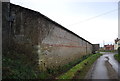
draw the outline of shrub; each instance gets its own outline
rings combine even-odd
[[[120,46],[118,49],[118,53],[120,56]]]

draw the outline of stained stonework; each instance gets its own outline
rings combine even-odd
[[[56,68],[75,60],[79,58],[84,55],[93,53],[92,52],[92,44],[84,39],[80,37],[74,33],[65,28],[57,23],[51,20],[45,16],[40,13],[17,5],[11,4],[10,3],[9,10],[10,12],[8,18],[9,18],[9,22],[7,21],[5,22],[9,24],[10,28],[4,30],[10,32],[11,37],[8,37],[11,41],[12,43],[8,46],[12,46],[12,49],[16,51],[21,53],[25,53],[28,57],[28,59],[32,59],[33,63],[37,64],[39,68],[39,69],[44,71],[48,68]],[[8,41],[4,41],[5,44]],[[7,37],[8,36],[6,34],[5,37]]]

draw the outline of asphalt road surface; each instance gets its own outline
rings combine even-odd
[[[120,69],[120,65],[114,58],[114,54],[116,53],[101,52],[104,54],[99,58],[98,59],[93,65],[87,74],[85,78],[86,79],[118,79],[120,76],[120,71],[119,73]]]

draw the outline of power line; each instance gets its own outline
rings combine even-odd
[[[79,21],[79,22],[68,25],[69,26],[71,26],[81,23],[92,20],[93,19],[97,18],[101,16],[109,14],[118,10],[119,9],[120,9],[120,8],[117,8],[118,9],[111,10],[107,12],[100,14],[96,16],[91,17],[82,21]]]

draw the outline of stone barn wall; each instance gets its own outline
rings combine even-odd
[[[11,49],[12,49],[20,53],[25,53],[29,60],[32,60],[34,65],[34,63],[38,65],[41,70],[46,70],[46,68],[56,68],[75,60],[80,58],[80,57],[84,55],[91,54],[92,52],[92,44],[86,40],[80,37],[74,33],[70,31],[54,21],[53,21],[40,13],[17,5],[11,4],[10,5],[7,11],[9,10],[9,12],[8,21],[6,18],[6,22],[10,24],[10,28],[6,29],[7,25],[5,28],[6,32],[10,32],[9,35],[11,37],[7,37],[11,43],[10,44]],[[6,41],[2,41],[5,43],[6,43]],[[6,46],[5,44],[4,46]]]

